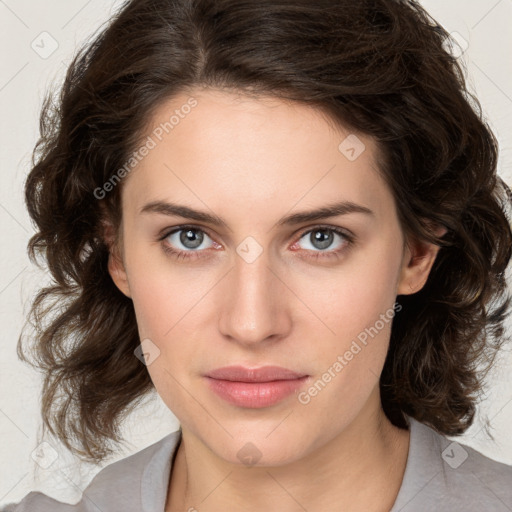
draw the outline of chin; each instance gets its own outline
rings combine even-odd
[[[248,435],[237,437],[228,441],[228,446],[220,447],[220,451],[214,450],[218,456],[222,458],[227,462],[242,467],[277,467],[292,463],[301,458],[303,454],[297,450],[298,445],[304,449],[304,444],[285,435],[282,439],[277,436],[274,440],[265,439],[267,433],[260,436],[252,436]],[[237,448],[233,451],[233,447]]]

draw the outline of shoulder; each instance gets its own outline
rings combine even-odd
[[[474,510],[492,510],[506,512],[512,510],[512,465],[504,464],[489,458],[471,447],[461,444],[456,441],[445,440],[442,457],[445,462],[443,476],[447,488],[458,488],[464,496],[463,502],[471,505]]]
[[[81,500],[75,504],[69,504],[54,499],[40,492],[30,492],[18,503],[13,503],[0,507],[0,512],[96,512],[100,510],[107,512],[121,510],[126,512],[143,510],[142,502],[144,494],[143,484],[145,479],[152,479],[155,472],[162,478],[165,467],[170,472],[169,457],[174,451],[181,437],[178,430],[134,454],[106,466],[98,472],[83,492]],[[159,491],[166,491],[166,488]]]
[[[467,445],[447,438],[425,425],[409,417],[411,425],[411,437],[408,460],[401,488],[392,512],[399,510],[403,512],[416,512],[431,511],[436,507],[440,510],[463,510],[467,512],[479,512],[483,510],[497,512],[510,512],[512,508],[512,466],[493,460]]]

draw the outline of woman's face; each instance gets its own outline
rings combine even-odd
[[[240,464],[247,457],[260,464],[278,465],[304,457],[341,433],[358,418],[370,418],[380,407],[378,383],[387,351],[396,293],[410,293],[413,286],[421,287],[429,269],[425,262],[421,272],[410,263],[390,190],[378,174],[378,149],[372,139],[335,128],[314,108],[270,98],[258,100],[221,91],[199,90],[174,97],[155,112],[140,161],[123,182],[123,264],[110,260],[110,273],[121,290],[132,298],[149,372],[159,395],[178,418],[183,429],[227,461]],[[217,368],[235,365],[251,369],[272,364],[308,377],[287,383],[229,384],[205,376]],[[307,218],[307,213],[347,202],[334,214]],[[179,215],[166,203],[196,211],[198,216]]]

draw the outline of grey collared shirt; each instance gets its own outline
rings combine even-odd
[[[468,446],[453,442],[421,423],[408,416],[411,431],[409,451],[403,481],[396,500],[390,512],[512,512],[512,465],[502,464],[487,457]],[[20,503],[1,506],[1,512],[164,512],[172,463],[181,438],[181,430],[177,430],[150,446],[132,455],[105,467],[95,476],[84,492],[81,501],[74,505],[62,503],[39,492],[30,492]]]

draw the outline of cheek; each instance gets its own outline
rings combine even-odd
[[[334,290],[332,299],[323,304],[317,303],[329,330],[319,327],[326,335],[316,335],[316,350],[308,360],[315,360],[316,375],[311,385],[300,398],[300,402],[319,410],[334,408],[341,413],[333,422],[333,426],[339,427],[350,417],[355,415],[378,385],[380,375],[386,358],[393,319],[399,310],[393,307],[395,303],[395,297],[388,289],[393,286],[393,272],[388,278],[366,275],[364,280],[347,280],[348,285],[344,291]]]
[[[297,295],[304,298],[307,305],[324,324],[322,328],[327,335],[331,333],[342,345],[355,338],[367,328],[373,326],[385,313],[389,316],[393,314],[392,308],[396,300],[396,283],[398,276],[401,254],[399,244],[373,244],[371,251],[368,247],[356,253],[338,268],[328,272],[322,271],[307,275],[295,280]],[[385,331],[380,321],[378,327]]]
[[[142,272],[130,284],[140,339],[151,339],[151,347],[159,355],[147,367],[148,372],[158,394],[174,414],[183,417],[190,405],[190,396],[183,390],[188,388],[187,373],[193,369],[197,359],[197,334],[194,304],[199,300],[193,293],[187,294],[181,283],[163,277],[152,271],[146,273]]]
[[[179,283],[174,282],[171,288],[168,283],[154,282],[149,279],[138,282],[134,287],[132,295],[140,339],[148,338],[157,346],[163,356],[167,366],[178,360],[183,360],[186,356],[187,351],[192,351],[198,335],[198,316],[201,312],[200,301],[202,296],[197,293],[198,287],[187,293],[188,288],[182,288]]]
[[[138,328],[139,335],[141,340],[148,338],[154,343],[160,352],[159,364],[149,369],[151,376],[159,365],[176,376],[190,368],[197,357],[197,347],[203,337],[198,327],[204,315],[205,296],[214,283],[208,276],[200,272],[183,272],[161,259],[150,264],[134,251],[130,263],[130,287]]]
[[[165,335],[172,327],[175,322],[174,313],[180,306],[180,301],[177,299],[176,294],[170,293],[169,287],[164,285],[163,280],[155,282],[150,275],[150,278],[141,275],[134,279],[130,283],[130,288],[140,334],[144,337],[157,340],[163,339]]]
[[[189,316],[204,295],[206,286],[205,275],[199,272],[184,272],[174,263],[166,258],[157,247],[149,247],[145,251],[143,247],[133,246],[131,252],[127,256],[127,266],[129,270],[129,285],[141,336],[152,338],[159,340],[163,343],[174,333],[175,325],[181,327],[190,323]]]

